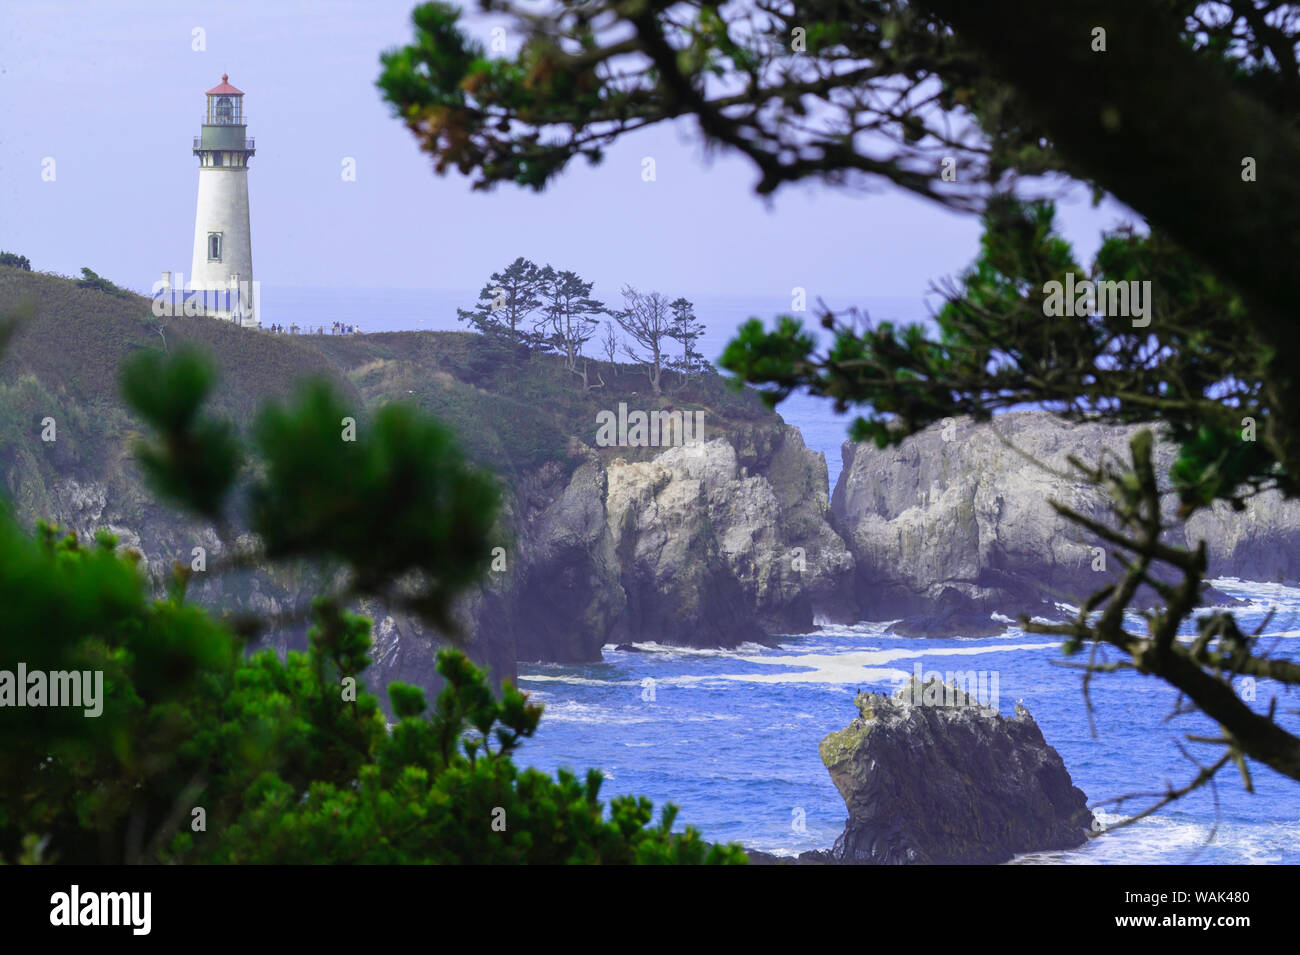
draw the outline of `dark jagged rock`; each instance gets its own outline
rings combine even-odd
[[[978,611],[970,612],[954,611],[930,614],[917,614],[906,617],[891,626],[891,630],[896,636],[913,637],[950,637],[955,636],[977,638],[999,636],[1006,630],[1006,624],[995,621],[989,615]]]
[[[807,851],[794,856],[781,856],[752,849],[744,849],[750,865],[808,865],[833,864],[827,853],[819,850]]]
[[[998,636],[1006,630],[1006,624],[993,619],[989,612],[971,608],[970,602],[955,589],[949,588],[943,591],[930,610],[905,617],[892,625],[891,630],[898,636],[921,637],[957,636],[976,638]]]
[[[1073,785],[1064,763],[1023,706],[1017,705],[1015,717],[1006,718],[958,688],[935,681],[922,684],[914,678],[891,697],[862,693],[855,699],[860,713],[846,729],[828,735],[819,746],[820,754],[850,813],[845,829],[830,852],[801,862],[888,864],[997,864],[1024,852],[1072,849],[1082,844],[1093,821],[1084,793]]]

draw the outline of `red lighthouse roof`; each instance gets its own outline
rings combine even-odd
[[[221,78],[222,80],[221,84],[207,91],[206,95],[244,95],[243,92],[234,87],[228,83],[228,74],[223,73]]]

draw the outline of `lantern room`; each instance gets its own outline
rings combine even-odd
[[[245,125],[242,104],[243,92],[228,83],[228,74],[222,74],[222,83],[207,91],[207,113],[204,121],[206,125]]]

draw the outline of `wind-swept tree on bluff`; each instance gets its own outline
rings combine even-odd
[[[519,257],[504,269],[492,274],[479,293],[479,302],[472,310],[458,309],[458,319],[469,324],[484,335],[501,340],[512,346],[529,346],[538,344],[538,337],[532,329],[532,322],[544,303],[542,295],[547,280],[535,262]]]
[[[606,320],[604,324],[604,330],[600,339],[600,347],[612,374],[617,374],[617,358],[619,353],[620,341],[613,322]]]
[[[575,272],[555,269],[548,265],[541,272],[541,296],[543,300],[543,318],[535,328],[540,343],[559,352],[563,356],[567,370],[580,377],[585,390],[593,386],[589,383],[585,359],[579,370],[583,346],[595,336],[599,323],[599,316],[608,313],[604,303],[589,296],[594,283],[584,281]]]
[[[666,358],[665,349],[672,332],[673,312],[667,297],[656,291],[642,293],[629,284],[622,289],[625,307],[612,315],[632,343],[624,343],[624,354],[644,367],[655,396],[662,394],[661,378]]]
[[[428,3],[415,10],[416,43],[386,55],[380,86],[441,173],[455,167],[484,189],[507,180],[539,190],[579,155],[594,163],[625,133],[691,115],[708,143],[748,158],[762,195],[807,178],[849,188],[888,182],[953,209],[987,216],[981,255],[938,316],[939,335],[920,326],[862,325],[825,313],[832,346],[823,352],[795,318],[781,318],[771,332],[752,321],[728,350],[722,365],[766,389],[773,404],[799,388],[862,411],[853,433],[887,445],[956,412],[983,419],[1012,402],[1039,402],[1069,417],[1160,424],[1181,446],[1171,479],[1186,517],[1217,499],[1238,506],[1267,486],[1295,495],[1300,475],[1300,329],[1293,308],[1300,299],[1300,175],[1300,12],[1272,1],[1063,0],[1035,5],[1003,0],[804,0],[719,6],[562,0],[541,14],[504,0],[490,6],[527,38],[513,59],[491,59],[458,29],[456,10]],[[1271,658],[1223,612],[1194,618],[1205,568],[1205,552],[1167,547],[1148,431],[1119,462],[1096,463],[1085,476],[1115,493],[1119,529],[1090,527],[1127,556],[1123,577],[1088,599],[1072,625],[1029,629],[1066,634],[1070,649],[1093,646],[1088,672],[1129,667],[1169,682],[1221,727],[1217,757],[1187,787],[1205,785],[1224,765],[1235,764],[1249,786],[1248,759],[1300,781],[1300,738],[1241,699],[1231,685],[1237,674],[1300,685],[1300,666]],[[1151,326],[1137,330],[1121,315],[1046,320],[1039,291],[1078,265],[1052,232],[1050,207],[1022,204],[1023,180],[1045,174],[1111,194],[1146,218],[1151,236],[1108,236],[1092,271],[1111,280],[1152,280],[1158,301]],[[1147,613],[1148,634],[1129,632],[1123,618],[1142,583],[1157,587],[1167,607]],[[1184,623],[1200,634],[1190,646],[1175,638]],[[1119,651],[1118,661],[1097,662],[1106,648]]]
[[[584,389],[589,386],[585,368],[578,368],[583,346],[594,337],[600,315],[606,313],[605,304],[589,296],[594,285],[570,270],[558,270],[549,265],[541,267],[520,256],[503,270],[492,274],[479,293],[479,302],[473,310],[458,309],[458,318],[493,340],[532,350],[558,352],[563,358],[567,369],[582,379]]]
[[[396,724],[389,730],[376,697],[365,691],[371,622],[345,609],[357,597],[381,597],[455,636],[449,606],[484,571],[497,509],[495,482],[468,466],[448,431],[404,404],[387,404],[368,417],[356,414],[325,383],[307,384],[293,400],[264,408],[248,442],[205,408],[215,377],[212,364],[195,352],[179,348],[170,356],[144,351],[125,368],[122,391],[147,434],[137,453],[150,486],[163,500],[215,525],[229,548],[204,564],[176,563],[164,594],[151,594],[136,553],[121,553],[108,533],[89,544],[42,524],[34,538],[0,505],[0,672],[101,672],[103,680],[92,718],[76,706],[0,707],[0,862],[107,863],[680,863],[745,861],[738,846],[706,846],[694,832],[672,833],[676,811],[670,804],[656,825],[647,799],[624,797],[600,803],[601,773],[547,775],[515,767],[512,756],[537,727],[542,710],[508,683],[496,694],[460,650],[440,651],[436,665],[446,684],[432,708],[420,689],[395,682],[387,687]],[[212,615],[185,598],[191,579],[283,561],[326,569],[324,588],[311,605],[310,652],[244,654],[244,640],[287,616]],[[0,321],[0,346],[11,329]]]

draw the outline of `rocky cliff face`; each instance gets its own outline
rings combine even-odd
[[[842,863],[899,864],[998,864],[1025,852],[1060,850],[1081,846],[1093,821],[1084,793],[1074,786],[1059,754],[1047,744],[1029,712],[1020,705],[1008,720],[961,689],[933,681],[924,685],[914,678],[891,697],[864,693],[857,697],[858,714],[846,729],[828,735],[819,746],[820,754],[849,811],[846,828],[823,861]]]
[[[468,630],[504,633],[520,661],[578,662],[599,660],[602,645],[643,641],[703,647],[727,647],[773,635],[811,631],[815,614],[849,620],[853,615],[848,591],[853,557],[830,525],[824,457],[805,448],[797,428],[780,426],[732,429],[707,440],[662,449],[645,460],[629,461],[614,450],[599,451],[571,438],[569,454],[580,463],[568,476],[555,464],[509,489],[508,521],[514,540],[508,567],[463,607]]]
[[[195,547],[203,547],[209,570],[191,578],[190,597],[214,609],[302,619],[312,597],[324,590],[323,571],[295,565],[235,573],[219,569],[228,541],[156,500],[142,482],[131,453],[141,425],[120,402],[121,364],[141,350],[193,346],[211,355],[220,372],[206,411],[244,428],[268,402],[290,399],[301,379],[325,380],[359,414],[395,400],[412,404],[454,431],[468,459],[501,479],[502,513],[497,532],[504,554],[481,584],[454,607],[471,656],[491,669],[494,681],[514,676],[517,661],[594,662],[605,644],[648,640],[711,647],[813,628],[814,615],[855,618],[849,587],[852,557],[830,525],[825,462],[752,393],[739,393],[713,372],[674,380],[670,394],[638,395],[645,378],[629,366],[604,367],[599,389],[580,388],[558,357],[505,350],[479,335],[411,331],[358,336],[269,336],[200,317],[142,324],[149,300],[81,288],[72,280],[0,266],[0,314],[34,303],[34,313],[0,354],[0,490],[25,524],[49,519],[87,538],[104,529],[142,556],[145,569],[161,583],[176,560],[190,566]],[[373,687],[397,679],[436,690],[435,648],[446,641],[419,621],[371,600],[358,608],[374,620]],[[626,405],[641,414],[704,416],[709,440],[679,447],[603,447],[600,417]],[[302,622],[267,633],[261,644],[281,651],[306,647]],[[58,419],[58,441],[44,442],[36,425],[49,415]]]
[[[101,529],[116,536],[120,546],[140,553],[142,569],[161,587],[175,561],[191,567],[195,548],[203,548],[203,558],[211,573],[194,573],[187,593],[190,600],[219,611],[252,612],[264,618],[306,610],[323,585],[318,574],[296,567],[280,567],[253,572],[217,573],[227,547],[212,527],[186,519],[156,502],[139,481],[129,476],[129,463],[125,452],[106,473],[104,482],[64,477],[40,483],[25,479],[20,469],[8,474],[19,517],[31,521],[38,516],[90,540]],[[440,681],[434,669],[436,649],[446,642],[418,619],[390,609],[376,601],[365,601],[357,609],[373,619],[374,663],[366,678],[373,689],[396,679],[435,689]],[[499,680],[516,676],[514,647],[497,637],[502,630],[485,625],[483,632],[469,631],[466,649]],[[271,628],[251,649],[269,647],[280,652],[307,647],[305,623]],[[481,593],[468,598],[465,605],[487,624],[492,621],[493,602]],[[236,545],[252,543],[244,537]]]
[[[517,661],[598,661],[603,644],[643,641],[725,647],[771,635],[810,631],[817,616],[837,621],[901,616],[900,633],[977,635],[1002,629],[989,613],[1050,612],[1053,600],[1077,602],[1106,577],[1092,570],[1099,542],[1055,514],[1047,503],[1054,498],[1099,518],[1107,512],[1095,491],[1069,478],[1067,455],[1095,461],[1104,452],[1123,454],[1133,429],[1067,425],[1044,413],[1002,415],[991,424],[933,428],[892,449],[845,444],[845,466],[831,502],[827,499],[825,461],[805,446],[797,429],[775,423],[731,427],[705,441],[654,451],[634,460],[569,439],[566,462],[550,461],[504,488],[503,543],[509,543],[505,569],[496,571],[457,607],[472,653],[498,679],[513,677]],[[102,527],[142,553],[156,576],[200,545],[218,562],[223,546],[211,529],[181,519],[142,489],[124,446],[97,481],[41,474],[34,462],[12,461],[4,479],[22,517],[46,516],[88,537]],[[1300,506],[1266,494],[1241,515],[1222,508],[1194,517],[1179,540],[1207,539],[1213,573],[1295,582],[1300,576]],[[434,650],[444,639],[417,620],[372,603],[360,608],[375,619],[375,681],[398,679],[435,688]],[[192,595],[209,605],[271,613],[303,608],[320,586],[310,575],[281,572],[195,579]],[[265,642],[281,651],[306,645],[302,626],[272,632]],[[1165,470],[1174,451],[1161,446],[1158,465]]]
[[[455,611],[470,642],[466,649],[498,679],[514,678],[517,661],[578,662],[600,660],[602,644],[640,641],[726,647],[772,635],[812,630],[815,614],[851,618],[849,584],[853,557],[830,525],[824,457],[805,448],[797,430],[778,423],[662,450],[647,460],[630,462],[570,439],[570,468],[552,461],[504,488],[503,542],[509,541],[504,566],[460,602]],[[16,466],[8,471],[9,490],[27,521],[42,515],[87,538],[104,528],[144,556],[146,569],[160,579],[177,559],[189,565],[193,548],[202,546],[216,569],[224,548],[214,531],[157,504],[135,476],[128,452],[122,451],[99,481],[42,477]],[[435,653],[444,638],[417,619],[370,600],[358,608],[374,619],[373,687],[397,679],[436,690]],[[195,577],[190,596],[215,608],[273,614],[305,609],[322,582],[309,573],[277,567],[276,571]],[[272,630],[261,643],[282,652],[306,647],[304,625]]]
[[[989,628],[988,613],[1043,613],[1055,601],[1078,602],[1108,581],[1116,568],[1093,570],[1101,541],[1053,512],[1048,502],[1056,499],[1096,519],[1107,519],[1105,501],[1095,490],[1072,478],[1068,455],[1093,464],[1105,453],[1128,459],[1128,442],[1137,428],[1067,424],[1046,413],[1004,414],[981,426],[962,419],[946,429],[939,424],[891,449],[880,450],[873,445],[845,443],[844,467],[832,499],[834,520],[856,559],[856,591],[866,618],[923,614],[918,632],[974,632]],[[1207,540],[1211,574],[1293,582],[1300,578],[1300,504],[1265,494],[1243,514],[1233,514],[1225,505],[1193,518],[1172,541],[1179,545]],[[1175,449],[1163,444],[1157,450],[1157,473],[1166,474]]]
[[[644,379],[628,367],[612,368],[599,389],[575,389],[572,376],[554,356],[505,354],[478,335],[406,331],[364,336],[265,336],[206,319],[176,319],[162,332],[139,322],[149,302],[87,290],[56,277],[0,268],[0,311],[31,299],[41,307],[0,355],[0,410],[13,427],[0,428],[0,482],[22,520],[52,519],[86,536],[105,528],[140,553],[158,578],[201,546],[216,565],[224,546],[212,529],[185,520],[145,491],[130,456],[139,425],[119,402],[120,363],[141,349],[188,343],[214,354],[222,373],[209,402],[216,416],[247,424],[267,401],[288,398],[299,377],[324,378],[357,410],[406,400],[449,425],[474,462],[502,477],[504,563],[456,607],[473,655],[499,678],[514,676],[516,661],[593,661],[603,644],[648,641],[716,647],[811,629],[817,617],[837,621],[928,614],[898,625],[903,633],[979,632],[996,629],[988,614],[1041,611],[1051,599],[1075,602],[1102,582],[1091,569],[1096,543],[1049,511],[1053,496],[1094,514],[1101,508],[1079,484],[1040,469],[1000,441],[994,427],[1033,458],[1064,470],[1067,452],[1094,459],[1104,450],[1123,451],[1128,430],[1067,426],[1046,415],[1001,415],[993,425],[933,429],[888,452],[850,444],[832,503],[827,496],[825,462],[750,393],[738,393],[715,374],[678,381],[670,394],[637,396]],[[1187,532],[1207,538],[1214,573],[1300,581],[1300,506],[1265,496],[1240,516],[1224,509],[1195,517]],[[268,613],[300,612],[323,582],[300,568],[278,568],[272,573],[197,576],[190,593],[213,607]],[[375,619],[375,678],[435,686],[432,649],[443,640],[416,620],[372,603],[360,608]],[[709,439],[677,448],[600,447],[599,414],[624,405],[664,413],[705,413]],[[279,650],[305,645],[302,626],[272,632],[265,642]],[[33,427],[47,415],[58,417],[59,441],[45,444]]]
[[[805,448],[797,429],[787,428],[756,474],[742,464],[736,448],[724,438],[668,449],[649,462],[631,463],[616,459],[609,469],[607,521],[628,603],[620,622],[619,638],[699,645],[730,646],[768,634],[805,632],[812,628],[815,613],[839,614],[847,604],[845,586],[853,561],[842,541],[829,526],[824,459]]]

